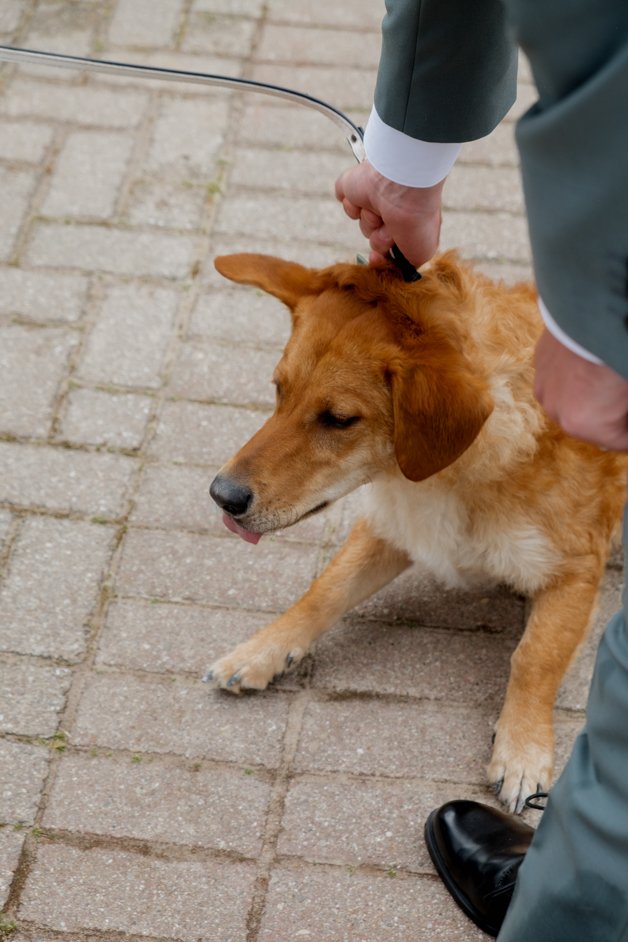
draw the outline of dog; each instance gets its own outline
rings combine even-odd
[[[553,708],[562,677],[588,629],[609,550],[625,498],[628,456],[610,453],[571,438],[545,415],[533,396],[533,351],[542,328],[533,286],[495,284],[449,252],[435,258],[418,282],[405,284],[393,266],[378,268],[342,263],[318,271],[268,256],[244,254],[216,258],[216,269],[230,280],[256,286],[277,297],[292,313],[292,333],[274,375],[276,406],[272,417],[217,474],[209,490],[228,527],[250,542],[310,516],[367,482],[363,513],[336,557],[290,609],[212,666],[206,678],[226,690],[260,689],[302,659],[315,640],[351,609],[419,561],[446,586],[467,586],[479,580],[505,584],[533,600],[526,628],[514,653],[504,704],[496,726],[488,777],[508,810],[521,811],[525,797],[550,785],[554,751]]]

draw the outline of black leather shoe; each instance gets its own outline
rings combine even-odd
[[[425,826],[425,839],[430,856],[445,885],[459,906],[484,932],[494,937],[498,935],[514,890],[517,874],[535,830],[512,816],[477,802],[466,800],[458,800],[446,803],[430,815]]]

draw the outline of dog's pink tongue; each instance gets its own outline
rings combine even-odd
[[[253,544],[258,544],[262,534],[248,530],[236,522],[232,517],[225,513],[223,516],[223,522],[228,529],[239,536],[246,541]]]

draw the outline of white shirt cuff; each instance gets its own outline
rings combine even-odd
[[[590,362],[601,365],[603,361],[576,342],[556,323],[543,301],[539,296],[538,301],[539,308],[545,325],[549,332],[565,347],[582,358]]]
[[[461,148],[461,143],[440,143],[428,142],[413,138],[389,126],[383,122],[373,106],[365,131],[364,142],[366,155],[369,161],[378,172],[391,181],[405,186],[421,188],[433,186],[445,178],[456,161]]]

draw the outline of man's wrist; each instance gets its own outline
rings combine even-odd
[[[364,141],[366,155],[370,163],[381,175],[394,182],[408,187],[423,188],[434,186],[445,178],[456,161],[461,148],[460,143],[438,143],[422,141],[411,137],[383,123],[374,106],[366,126]]]

